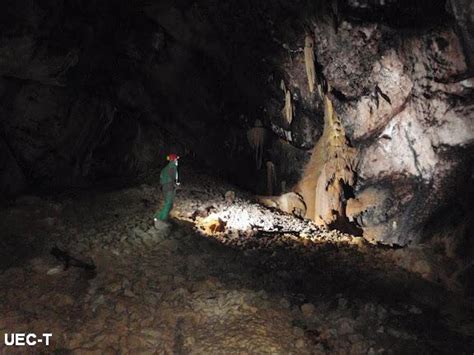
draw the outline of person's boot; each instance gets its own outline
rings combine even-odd
[[[154,218],[154,224],[155,228],[160,229],[162,229],[165,224],[164,222],[157,218]]]
[[[157,230],[165,237],[169,234],[170,228],[170,224],[166,221],[164,221],[158,218],[154,218],[154,225]]]

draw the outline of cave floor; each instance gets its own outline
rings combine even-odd
[[[157,185],[153,182],[133,188],[98,192],[71,192],[53,196],[25,196],[1,211],[0,226],[5,233],[1,240],[0,265],[0,329],[2,333],[20,332],[53,333],[50,347],[44,346],[13,348],[0,345],[0,353],[113,354],[212,354],[216,353],[261,354],[308,354],[331,353],[352,354],[473,353],[472,313],[459,297],[419,277],[394,266],[385,255],[387,249],[366,244],[361,239],[335,232],[319,231],[310,223],[260,207],[248,201],[249,196],[237,191],[237,199],[229,205],[222,196],[230,187],[202,176],[185,182],[178,194],[172,221],[169,226],[157,229],[152,224],[151,216],[160,203]],[[195,224],[204,225],[213,217],[231,218],[232,212],[240,217],[228,222],[226,228],[247,228],[256,217],[265,230],[277,223],[284,229],[297,230],[298,234],[264,233],[250,234],[228,229],[207,236],[196,231]],[[96,274],[73,266],[65,270],[49,252],[54,245],[83,261],[94,261]]]

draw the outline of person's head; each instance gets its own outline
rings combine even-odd
[[[179,156],[177,154],[171,153],[167,155],[167,160],[171,162],[174,162],[176,165],[178,162]]]

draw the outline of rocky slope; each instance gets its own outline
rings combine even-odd
[[[427,353],[468,353],[473,346],[472,307],[459,301],[458,296],[394,265],[390,258],[391,249],[372,246],[357,238],[334,231],[322,231],[312,223],[263,208],[250,201],[247,194],[204,175],[183,173],[183,188],[179,190],[173,225],[158,230],[153,227],[151,217],[161,202],[155,182],[133,188],[106,192],[70,192],[57,196],[25,196],[17,199],[8,210],[1,210],[0,225],[9,242],[2,244],[1,273],[0,331],[53,332],[51,346],[31,348],[32,353],[44,350],[49,352],[102,354],[123,353],[191,354],[240,352],[286,354],[366,353],[370,354]],[[82,261],[95,264],[94,273],[74,267],[64,270],[61,262],[50,255],[48,250],[55,245]],[[216,233],[202,234],[203,220],[216,215],[226,223],[226,228]],[[21,256],[10,251],[28,240],[29,246]],[[236,199],[231,204],[223,198],[230,188],[236,193]],[[11,353],[25,353],[25,349],[0,348]],[[241,211],[253,212],[245,218]],[[276,225],[284,228],[276,232]]]

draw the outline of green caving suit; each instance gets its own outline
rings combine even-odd
[[[173,206],[174,199],[176,194],[176,184],[178,180],[178,173],[177,166],[175,161],[170,161],[162,170],[160,174],[160,182],[162,189],[164,200],[163,206],[161,210],[155,213],[154,218],[162,221],[166,221]]]

